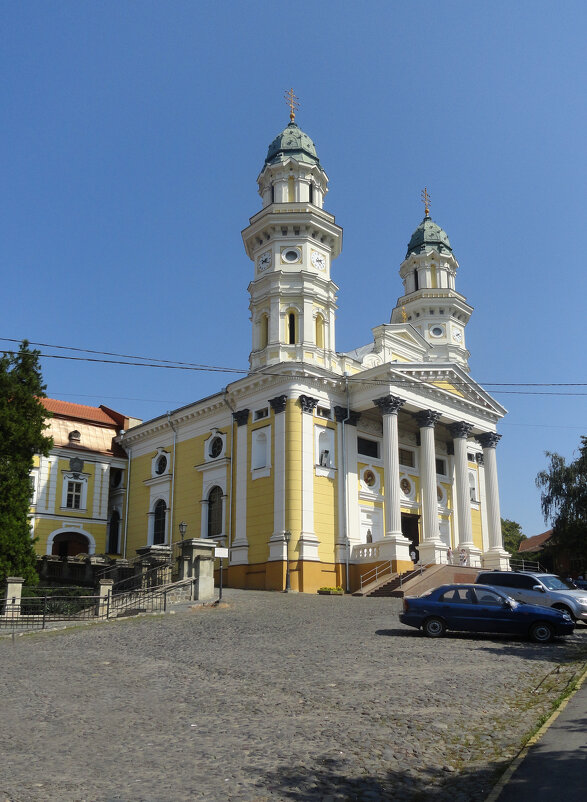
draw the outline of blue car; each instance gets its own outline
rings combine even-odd
[[[429,637],[441,637],[447,630],[492,633],[507,633],[528,636],[537,643],[549,643],[555,635],[571,634],[574,629],[574,622],[568,614],[555,609],[520,603],[492,587],[481,585],[454,584],[441,586],[425,593],[419,597],[405,597],[399,619],[404,624],[419,628]]]

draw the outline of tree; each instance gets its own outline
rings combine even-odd
[[[564,458],[556,453],[546,452],[549,464],[547,469],[539,473],[536,479],[537,488],[542,489],[541,498],[541,507],[546,522],[550,521],[553,529],[553,534],[549,542],[549,548],[560,546],[574,558],[587,562],[587,437],[582,435],[578,458],[567,464]]]
[[[503,543],[504,548],[512,554],[512,555],[517,553],[521,542],[526,539],[526,535],[522,533],[520,524],[509,519],[505,519],[501,518],[501,527]]]
[[[23,341],[18,352],[5,352],[0,359],[0,582],[4,582],[7,576],[19,576],[29,583],[37,582],[35,551],[30,529],[31,482],[30,477],[35,453],[47,456],[53,440],[45,434],[46,422],[49,415],[39,400],[45,395],[39,362],[39,352],[29,349],[28,341]]]

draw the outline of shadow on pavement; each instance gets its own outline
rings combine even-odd
[[[442,769],[426,767],[417,772],[406,772],[399,770],[389,770],[379,776],[367,774],[358,777],[345,774],[345,760],[327,757],[319,760],[313,768],[302,765],[288,767],[281,770],[265,773],[257,786],[260,793],[259,800],[275,798],[300,802],[349,802],[353,800],[380,802],[415,802],[419,800],[442,802],[457,799],[461,802],[482,801],[489,793],[505,768],[504,764],[489,763],[482,767],[468,768],[452,773]],[[365,763],[369,764],[369,756],[365,754]],[[270,796],[263,796],[263,790]]]

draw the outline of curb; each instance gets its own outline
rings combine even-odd
[[[532,736],[518,754],[513,760],[485,800],[485,802],[497,802],[503,790],[510,780],[526,756],[532,746],[539,741],[542,736],[552,725],[580,689],[587,679],[587,666],[585,666],[582,673],[577,681],[576,687],[572,692],[549,717],[536,733]]]

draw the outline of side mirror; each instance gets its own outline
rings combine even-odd
[[[536,591],[539,591],[544,593],[545,591],[544,587],[541,585],[534,585],[532,589]]]
[[[502,603],[503,608],[507,608],[511,609],[512,607],[512,605],[509,599],[504,599]]]

